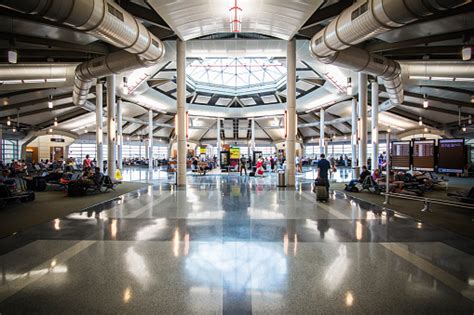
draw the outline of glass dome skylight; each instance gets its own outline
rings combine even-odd
[[[265,57],[247,58],[204,58],[192,61],[187,67],[186,71],[188,79],[197,87],[218,87],[236,91],[236,90],[254,88],[268,88],[273,87],[286,79],[286,65],[282,64],[280,61]]]

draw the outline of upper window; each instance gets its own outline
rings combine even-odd
[[[188,78],[196,85],[218,86],[236,90],[255,87],[263,87],[276,84],[286,78],[286,66],[279,61],[270,58],[262,57],[256,58],[207,58],[194,60],[188,65],[186,71]]]

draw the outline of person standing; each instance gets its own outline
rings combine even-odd
[[[320,159],[318,163],[318,173],[317,180],[321,182],[325,183],[327,191],[329,192],[329,171],[331,167],[330,162],[325,158],[325,154],[320,154]]]
[[[92,168],[92,164],[90,159],[89,156],[90,155],[86,155],[84,160],[83,163],[83,170],[86,170],[87,168],[91,169]]]
[[[247,176],[246,164],[246,160],[244,156],[242,156],[240,160],[240,176],[242,176],[242,171],[246,172],[245,173],[245,176]]]

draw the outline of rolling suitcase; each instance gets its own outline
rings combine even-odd
[[[317,201],[326,202],[328,201],[329,197],[327,189],[327,182],[324,180],[319,179],[314,182],[314,192],[316,193],[316,197]]]

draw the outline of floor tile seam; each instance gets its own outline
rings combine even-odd
[[[53,260],[55,265],[62,264],[97,242],[98,241],[92,240],[80,240],[75,244],[71,246],[63,251],[33,268],[28,272],[26,274],[30,273],[31,271],[38,270],[48,270],[47,272],[33,276],[28,276],[27,279],[16,279],[8,283],[6,287],[0,286],[0,303],[21,290],[39,280],[50,273],[49,272],[49,268],[53,268]]]
[[[133,213],[130,213],[123,217],[127,219],[132,218],[136,218],[147,210],[152,209],[157,205],[163,202],[174,195],[173,193],[169,193],[171,194],[166,194],[160,195],[159,199],[154,199],[154,198],[147,204],[138,209],[134,210]]]
[[[306,199],[311,202],[317,202],[317,206],[321,208],[330,214],[335,216],[339,219],[344,219],[348,220],[353,219],[337,209],[334,208],[326,204],[319,202],[316,201],[316,196],[311,192],[307,193],[309,192],[300,191],[302,192],[297,191],[294,193],[300,195]],[[309,196],[307,195],[311,195],[311,197]]]
[[[379,244],[394,254],[400,257],[406,261],[444,284],[459,293],[472,302],[474,301],[474,289],[470,288],[468,284],[458,278],[450,273],[433,264],[427,260],[419,256],[403,247],[404,242],[395,242],[391,243],[385,242],[380,242]]]

